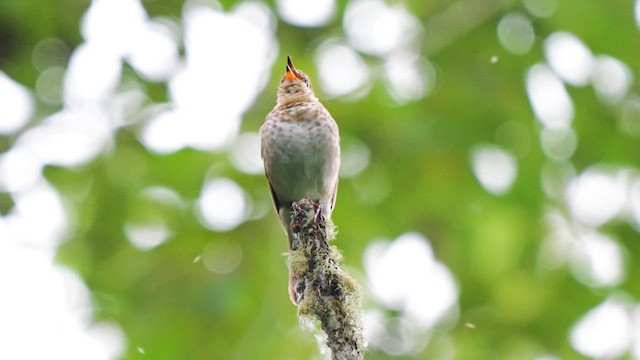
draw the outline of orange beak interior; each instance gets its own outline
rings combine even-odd
[[[287,57],[287,61],[285,77],[286,80],[294,80],[299,79],[299,77],[289,57]]]

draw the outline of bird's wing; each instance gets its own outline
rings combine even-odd
[[[331,199],[331,210],[332,212],[335,207],[336,199],[337,199],[338,185],[338,179],[336,179],[336,182],[333,191]]]
[[[274,189],[271,181],[269,178],[268,173],[265,173],[267,178],[270,191],[272,197],[273,203],[275,207],[276,213],[279,213],[280,207],[280,202]]]

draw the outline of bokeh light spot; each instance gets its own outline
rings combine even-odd
[[[73,106],[82,106],[87,103],[95,103],[103,100],[113,93],[120,79],[122,68],[121,59],[100,45],[84,43],[76,48],[71,56],[67,70],[65,74],[63,89],[63,96],[65,104]]]
[[[369,70],[367,66],[358,54],[349,47],[334,40],[328,40],[319,46],[316,52],[316,61],[319,77],[319,83],[322,90],[330,96],[343,96],[353,93],[362,88],[369,82]]]
[[[58,192],[49,184],[42,180],[28,189],[13,194],[15,204],[12,210],[4,219],[4,224],[11,235],[6,238],[33,246],[46,249],[54,249],[62,242],[69,228],[67,213],[64,208],[62,200]]]
[[[495,146],[483,146],[475,149],[472,153],[472,166],[474,174],[485,190],[493,194],[498,195],[505,193],[511,186],[516,177],[517,171],[517,163],[515,157],[507,151]]]
[[[558,0],[524,0],[524,4],[526,8],[531,14],[542,18],[546,18],[550,17],[554,15],[557,9],[558,4]]]
[[[610,287],[618,285],[624,279],[624,273],[623,254],[621,248],[614,239],[608,236],[597,233],[589,233],[581,237],[576,245],[571,258],[571,268],[576,278],[581,282],[591,287]]]
[[[635,20],[638,27],[639,29],[640,27],[640,0],[636,0],[634,8]]]
[[[355,49],[370,55],[385,55],[391,52],[403,49],[413,51],[416,43],[422,31],[421,23],[401,5],[387,6],[383,0],[355,0],[348,3],[345,13],[343,27],[349,42]]]
[[[77,274],[54,264],[54,252],[41,247],[27,247],[3,236],[0,242],[0,290],[2,297],[0,304],[0,359],[109,359],[122,357],[126,346],[126,336],[116,324],[95,321],[91,315],[94,307],[91,302],[90,291]],[[37,228],[38,221],[31,221],[28,226]]]
[[[135,39],[135,37],[131,35],[140,33],[147,18],[146,12],[139,0],[94,0],[82,19],[81,26],[81,33],[86,41],[92,43],[111,55],[119,59],[132,50]]]
[[[598,56],[595,60],[595,65],[593,77],[593,86],[599,98],[610,103],[617,103],[625,97],[632,83],[632,74],[629,68],[626,64],[615,58],[608,56]]]
[[[390,243],[378,241],[370,244],[365,252],[364,263],[370,287],[376,298],[389,308],[406,312],[409,318],[413,319],[421,329],[427,329],[435,325],[456,304],[458,292],[454,278],[446,266],[436,260],[428,241],[423,235],[416,233],[406,233]]]
[[[31,57],[34,67],[40,71],[43,71],[52,67],[64,67],[67,63],[70,51],[65,42],[57,38],[50,38],[40,41],[34,48]]]
[[[242,189],[236,183],[229,179],[223,178],[220,178],[209,181],[204,185],[197,204],[197,214],[202,225],[211,230],[218,231],[228,231],[238,226],[245,220],[247,211],[247,199]]]
[[[632,218],[637,230],[640,232],[640,176],[639,176],[632,180],[629,191],[628,201]]]
[[[240,265],[242,258],[242,248],[235,242],[211,242],[203,249],[202,259],[204,266],[210,271],[217,274],[227,274],[235,270]]]
[[[347,178],[355,176],[362,172],[369,165],[370,157],[370,151],[368,146],[361,140],[353,136],[345,134],[342,134],[341,139],[341,157],[340,178]]]
[[[392,188],[392,181],[388,169],[378,166],[369,166],[360,176],[356,176],[353,180],[353,185],[354,191],[358,196],[361,201],[367,204],[378,204],[385,200],[391,192]]]
[[[231,164],[237,169],[245,173],[255,175],[264,173],[264,168],[260,153],[261,149],[260,136],[256,133],[249,132],[239,135],[229,151],[229,156]]]
[[[529,52],[534,44],[535,36],[533,26],[529,20],[524,15],[517,13],[509,13],[503,17],[498,24],[497,31],[498,40],[504,49],[508,52],[515,55],[523,55]]]
[[[335,11],[335,0],[321,0],[309,1],[287,0],[277,0],[276,3],[277,9],[284,21],[296,26],[305,27],[317,27],[327,24],[332,18]]]
[[[0,155],[0,190],[14,192],[29,189],[41,179],[42,164],[30,150],[23,147],[14,147],[6,153]]]
[[[594,60],[590,51],[584,43],[573,34],[565,32],[556,32],[547,37],[544,43],[545,56],[550,66],[559,77],[569,84],[576,86],[582,86],[588,84],[592,76],[594,65]]]
[[[36,93],[40,99],[46,103],[53,105],[58,105],[62,103],[62,92],[65,70],[64,68],[58,67],[50,67],[40,73],[36,82],[35,89]]]
[[[50,164],[66,166],[76,166],[87,162],[96,157],[107,143],[110,138],[113,126],[105,113],[93,108],[85,110],[63,110],[44,119],[39,125],[28,130],[17,140],[16,145],[27,149],[38,158],[42,164]]]
[[[569,185],[567,191],[567,202],[571,215],[583,224],[595,227],[599,226],[609,221],[619,214],[625,202],[626,196],[626,184],[623,178],[614,172],[597,168],[589,168],[572,181]]]
[[[238,7],[239,14],[221,12],[197,2],[188,2],[184,9],[185,44],[186,58],[182,66],[173,74],[168,83],[171,105],[169,109],[153,117],[142,129],[141,140],[150,150],[160,153],[170,153],[187,146],[204,151],[220,150],[233,143],[240,128],[241,115],[253,102],[259,91],[266,83],[269,68],[275,57],[275,44],[268,14],[268,8],[257,4],[252,8]],[[254,23],[248,21],[245,16],[263,19]],[[219,56],[222,52],[234,56]],[[229,71],[229,69],[242,69],[242,71]],[[225,34],[235,34],[231,38]]]
[[[153,186],[145,188],[142,192],[142,195],[147,198],[166,205],[181,206],[183,201],[179,193],[178,193],[173,189],[167,187],[161,186]]]
[[[570,331],[569,340],[574,349],[583,355],[591,358],[604,359],[611,359],[620,357],[626,352],[631,344],[632,334],[632,324],[630,323],[629,304],[625,301],[613,298],[609,298],[603,303],[593,308],[581,319],[576,323]]]
[[[622,109],[621,114],[619,118],[619,123],[620,130],[627,134],[635,137],[640,139],[640,97],[633,95],[635,96],[630,96],[622,102]]]
[[[401,104],[406,102],[420,99],[430,92],[435,85],[436,79],[436,72],[430,62],[422,60],[418,55],[414,55],[410,53],[400,53],[388,57],[384,64],[384,69],[385,79],[388,85],[389,91],[394,100]]]
[[[573,119],[574,111],[573,104],[563,84],[553,72],[546,65],[536,64],[527,72],[526,81],[526,88],[528,97],[536,117],[543,126],[553,129],[565,129],[569,127]]]
[[[34,104],[30,93],[25,87],[17,83],[0,71],[0,99],[2,99],[2,116],[0,116],[0,135],[12,134],[22,128],[30,119],[34,110]]]
[[[565,194],[566,187],[575,176],[575,170],[571,164],[567,162],[548,162],[543,165],[541,176],[543,189],[546,195],[552,199],[561,199]]]
[[[168,27],[160,22],[147,22],[138,32],[133,35],[133,42],[131,51],[127,56],[128,61],[134,69],[146,79],[152,81],[163,81],[169,78],[177,68],[178,64],[178,49],[176,37]]]
[[[171,235],[171,231],[163,224],[126,224],[124,230],[127,237],[131,244],[138,249],[145,251],[150,250],[166,242]]]
[[[577,138],[575,132],[571,129],[563,129],[559,130],[543,128],[540,137],[543,152],[549,158],[556,161],[561,161],[568,160],[574,153],[577,147]]]

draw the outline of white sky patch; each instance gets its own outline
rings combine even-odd
[[[526,89],[529,100],[537,119],[545,127],[558,130],[568,128],[573,120],[574,112],[573,104],[563,84],[555,74],[545,65],[537,64],[532,67],[528,72],[526,78]]]
[[[596,168],[590,168],[585,171],[576,178],[572,180],[568,187],[566,197],[568,207],[572,216],[583,224],[595,227],[599,226],[611,220],[620,213],[625,202],[626,198],[626,182],[621,175],[613,171],[608,171]]]
[[[545,56],[550,66],[553,70],[562,80],[571,85],[578,86],[583,86],[589,83],[592,76],[594,64],[593,56],[591,52],[583,42],[573,34],[565,32],[556,32],[547,37],[544,43]]]
[[[619,358],[628,350],[631,344],[632,336],[632,325],[630,319],[629,304],[625,301],[610,297],[606,301],[590,310],[587,314],[574,325],[570,332],[569,339],[571,344],[574,349],[583,355],[591,358],[606,359]]]
[[[618,285],[624,278],[624,272],[623,253],[621,248],[616,241],[607,235],[596,233],[590,233],[581,237],[575,245],[574,250],[571,254],[571,268],[576,278],[581,282],[592,287],[612,287]]]
[[[384,73],[389,92],[396,102],[401,103],[421,99],[435,86],[436,76],[435,70],[429,61],[423,60],[417,55],[405,52],[396,54],[388,57],[384,64]]]
[[[514,55],[523,55],[529,52],[533,46],[535,38],[534,28],[529,19],[523,15],[518,13],[509,13],[504,16],[498,24],[497,31],[497,37],[502,47],[508,52]]]
[[[450,311],[455,307],[458,295],[458,289],[452,274],[446,266],[435,259],[428,241],[424,236],[418,233],[406,233],[390,243],[382,241],[377,241],[370,244],[365,252],[364,263],[370,289],[379,301],[387,307],[393,309],[403,311],[408,319],[412,320],[416,326],[424,330],[430,328],[436,324]]]
[[[61,197],[54,188],[42,180],[28,190],[17,192],[12,194],[15,204],[14,208],[4,217],[5,230],[10,234],[7,238],[23,243],[45,248],[54,248],[61,243],[68,230],[68,217],[63,205]]]
[[[333,17],[336,7],[335,0],[321,0],[309,1],[287,0],[277,0],[276,3],[277,9],[284,21],[293,25],[304,27],[316,27],[326,25]]]
[[[0,70],[0,99],[2,99],[2,116],[0,116],[0,135],[9,135],[21,129],[30,119],[34,111],[34,101],[29,91],[23,86],[14,81]]]
[[[140,136],[141,142],[148,148],[156,153],[165,154],[174,152],[182,148],[187,141],[188,133],[181,121],[183,118],[176,110],[169,110],[160,113],[151,119],[142,129]]]
[[[85,103],[95,103],[105,99],[113,93],[120,80],[122,65],[119,57],[100,45],[85,43],[76,48],[71,56],[64,80],[63,91],[63,96],[65,104],[73,106],[81,106]]]
[[[133,49],[136,39],[132,34],[138,34],[142,32],[147,19],[147,15],[139,0],[93,0],[88,10],[83,16],[81,24],[81,32],[85,40],[99,46],[103,51],[116,57],[121,58]]]
[[[498,147],[488,145],[475,148],[472,153],[472,167],[474,174],[485,190],[495,195],[499,195],[508,191],[516,177],[517,173],[517,163],[515,157],[510,153]]]
[[[14,192],[25,190],[30,188],[36,184],[41,178],[43,163],[27,148],[14,145],[10,150],[3,154],[0,154],[0,187],[3,191]]]
[[[260,138],[257,133],[249,132],[239,135],[229,152],[230,163],[238,170],[248,174],[256,175],[264,173],[264,168],[260,153],[261,153],[261,147]]]
[[[174,152],[186,146],[201,150],[216,150],[226,146],[234,140],[240,126],[240,117],[213,113],[212,109],[203,109],[202,113],[190,108],[186,110],[180,108],[163,112],[154,117],[143,127],[140,135],[142,143],[152,151],[163,154]]]
[[[577,137],[574,131],[570,128],[557,130],[547,128],[543,128],[540,135],[540,139],[543,151],[548,158],[557,161],[562,161],[570,159],[574,153],[577,147]]]
[[[610,103],[616,103],[620,101],[626,96],[633,81],[632,73],[627,65],[618,59],[608,56],[597,56],[595,60],[595,64],[593,76],[593,86],[599,98]]]
[[[225,178],[218,178],[208,182],[204,185],[197,203],[197,214],[202,225],[211,230],[218,231],[229,231],[241,224],[246,219],[247,211],[247,199],[242,189],[236,183],[229,179]]]
[[[259,85],[264,85],[271,64],[275,58],[275,47],[273,35],[269,28],[261,28],[232,13],[223,13],[209,8],[196,5],[191,6],[187,5],[184,16],[185,30],[185,44],[187,55],[187,66],[184,70],[194,78],[187,76],[189,83],[183,85],[194,86],[177,90],[170,84],[171,96],[177,105],[186,107],[214,103],[216,107],[222,107],[239,114],[251,105],[259,90]],[[233,56],[220,56],[220,54],[233,54]],[[235,36],[226,36],[231,33]],[[206,93],[197,93],[202,90]]]
[[[348,3],[344,17],[343,27],[350,45],[361,52],[371,55],[382,56],[398,50],[414,50],[419,37],[422,32],[422,26],[415,16],[408,11],[401,5],[387,6],[383,0],[355,0]]]
[[[242,113],[251,105],[261,88],[265,85],[276,48],[267,10],[260,12],[256,8],[249,12],[244,6],[239,8],[240,15],[233,13],[224,13],[196,3],[189,3],[185,6],[184,17],[186,58],[183,65],[169,81],[169,90],[173,109],[159,115],[149,121],[143,129],[140,140],[152,151],[166,153],[189,147],[205,151],[215,151],[230,145],[238,134]],[[251,24],[244,16],[250,16],[265,19]]]
[[[324,92],[331,96],[343,96],[353,93],[362,88],[369,82],[369,70],[366,64],[354,50],[334,39],[330,39],[321,44],[317,49],[315,58],[319,76],[319,85]]]
[[[171,235],[171,232],[165,224],[126,224],[124,227],[124,231],[127,238],[132,245],[139,250],[148,251],[166,242]]]
[[[126,340],[123,333],[116,325],[108,323],[93,324],[91,313],[93,309],[89,291],[77,274],[54,264],[54,253],[37,248],[23,246],[2,235],[0,243],[0,292],[2,296],[0,303],[0,344],[0,358],[7,359],[107,359],[118,358],[124,354]]]
[[[28,149],[37,157],[42,164],[49,164],[65,166],[75,166],[83,164],[95,158],[102,150],[110,138],[112,129],[109,119],[104,112],[96,110],[64,110],[48,117],[40,124],[24,133],[16,142],[16,146]]]
[[[260,29],[267,30],[273,34],[276,27],[276,20],[274,15],[271,11],[269,7],[265,6],[263,3],[255,1],[245,1],[237,5],[238,6],[233,10],[234,14],[252,24]]]
[[[165,81],[174,73],[178,66],[179,61],[178,54],[178,47],[176,35],[172,33],[171,29],[161,22],[148,21],[144,25],[139,31],[131,35],[133,44],[131,50],[127,56],[127,60],[135,70],[147,80],[152,81]]]

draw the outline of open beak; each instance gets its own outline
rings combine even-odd
[[[299,76],[294,66],[291,61],[290,57],[288,55],[287,57],[287,61],[285,77],[286,80],[294,80],[299,79]]]

